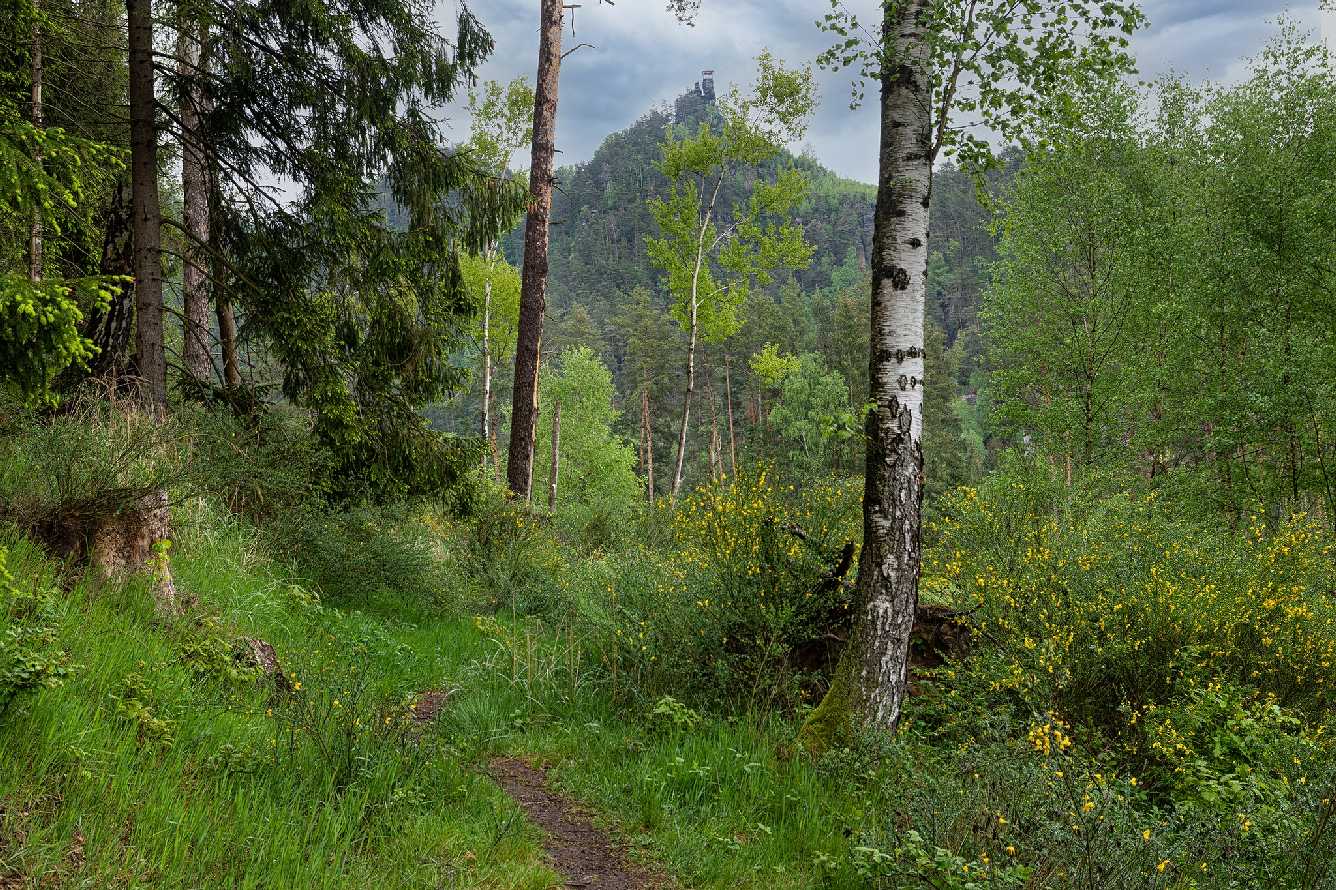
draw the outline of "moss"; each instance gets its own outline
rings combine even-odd
[[[851,681],[852,661],[847,650],[841,657],[831,684],[818,707],[810,713],[799,730],[796,741],[799,749],[810,755],[818,756],[834,748],[849,746],[853,741],[855,734],[855,688]]]

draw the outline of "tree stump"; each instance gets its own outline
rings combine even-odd
[[[160,615],[173,615],[179,612],[178,598],[172,578],[166,550],[170,543],[170,509],[166,489],[157,488],[144,491],[118,491],[105,493],[96,499],[57,506],[29,526],[29,532],[49,550],[65,559],[86,563],[97,581],[105,583],[120,583],[138,575],[149,574],[156,608]]]

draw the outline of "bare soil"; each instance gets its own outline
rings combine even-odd
[[[586,890],[647,890],[672,886],[661,876],[652,874],[628,861],[624,848],[617,843],[571,800],[550,790],[544,770],[514,758],[498,758],[489,764],[489,773],[516,802],[530,820],[541,828],[546,836],[544,844],[551,866],[565,878],[565,887]]]

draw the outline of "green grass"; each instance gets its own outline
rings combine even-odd
[[[397,725],[344,747],[351,721],[367,723],[399,710],[415,691],[439,687],[464,674],[481,641],[462,621],[425,627],[310,607],[255,551],[244,529],[212,515],[190,519],[174,561],[178,589],[199,598],[202,624],[172,629],[155,620],[147,592],[138,586],[96,591],[81,582],[65,595],[57,634],[73,663],[65,686],[16,701],[0,720],[0,876],[92,887],[436,887],[538,888],[552,886],[553,875],[541,865],[537,838],[508,798],[477,770],[478,739],[433,730],[416,738]],[[241,634],[267,639],[304,685],[301,693],[275,702],[270,683],[227,676],[226,658],[211,660],[208,644]],[[31,583],[50,570],[35,549],[19,541],[10,554],[10,568],[19,583]],[[339,693],[342,721],[324,716]]]
[[[542,864],[538,834],[481,770],[489,757],[503,753],[537,756],[555,764],[554,778],[563,789],[592,805],[645,856],[691,887],[812,887],[807,865],[838,833],[830,789],[810,766],[781,757],[790,726],[707,721],[690,732],[645,724],[634,709],[616,708],[586,685],[545,630],[528,630],[533,660],[517,663],[467,617],[430,617],[430,610],[378,608],[370,614],[311,603],[311,595],[263,557],[247,527],[194,501],[180,509],[172,565],[178,590],[199,601],[185,620],[169,625],[155,617],[149,593],[141,584],[103,588],[81,581],[59,596],[58,641],[70,656],[71,674],[63,686],[21,697],[0,718],[0,877],[92,887],[376,887],[545,888],[557,880]],[[243,636],[269,641],[301,692],[276,696],[272,681],[235,673],[231,642]],[[19,584],[52,584],[56,569],[31,543],[10,538],[9,567]],[[402,728],[413,694],[430,689],[453,689],[448,708],[420,738]],[[390,715],[392,726],[364,740],[348,721],[383,724]],[[529,625],[505,622],[520,639]]]
[[[467,616],[442,616],[380,593],[367,613],[322,604],[262,555],[249,528],[197,501],[178,508],[172,570],[180,593],[198,600],[187,618],[168,625],[157,617],[143,585],[97,589],[82,580],[59,596],[58,642],[70,655],[71,675],[63,686],[21,697],[0,718],[0,876],[96,887],[366,887],[542,888],[558,885],[541,860],[540,837],[481,768],[497,754],[531,755],[552,763],[557,785],[594,808],[635,850],[689,887],[811,887],[817,883],[813,863],[818,854],[848,845],[839,834],[857,803],[811,765],[786,755],[791,724],[707,719],[689,730],[651,719],[648,706],[615,706],[583,676],[568,640],[534,622],[504,620],[482,628]],[[243,636],[269,641],[299,693],[276,695],[272,682],[235,669],[232,643]],[[32,544],[11,537],[9,566],[19,584],[52,584],[56,569]],[[448,706],[430,730],[419,735],[405,730],[408,706],[417,692],[452,689]],[[508,648],[493,639],[499,628],[513,641]]]
[[[637,689],[613,682],[578,633],[530,619],[444,614],[439,603],[463,601],[451,591],[427,604],[381,588],[352,596],[362,611],[320,599],[263,555],[253,529],[197,500],[179,506],[172,563],[179,593],[199,600],[184,619],[163,623],[142,583],[102,589],[77,581],[57,596],[56,637],[71,659],[65,685],[23,695],[0,713],[0,886],[122,887],[545,888],[561,885],[543,864],[540,836],[483,771],[497,754],[530,756],[552,764],[551,778],[683,887],[783,890],[903,886],[904,875],[927,876],[944,889],[988,870],[988,886],[1163,888],[1276,886],[1322,889],[1332,884],[1273,881],[1267,875],[1290,875],[1286,851],[1306,846],[1316,862],[1333,841],[1316,830],[1336,775],[1315,761],[1312,786],[1296,787],[1282,810],[1244,801],[1260,828],[1247,834],[1233,811],[1174,810],[1124,782],[1103,783],[1117,764],[1074,751],[1050,762],[1026,737],[1034,721],[950,684],[917,699],[898,738],[813,761],[791,753],[799,714],[699,715],[675,701],[636,699]],[[242,636],[272,643],[293,692],[237,667],[232,652]],[[56,584],[55,568],[31,543],[0,537],[17,585]],[[415,696],[430,689],[451,692],[439,719],[423,730],[410,719]],[[1207,863],[1215,883],[1179,882],[1169,863]],[[1301,762],[1283,752],[1307,750],[1287,731],[1270,738],[1284,764]],[[1215,858],[1223,837],[1243,852]],[[358,553],[348,553],[349,582],[357,578]],[[1021,863],[1046,876],[1031,882]]]

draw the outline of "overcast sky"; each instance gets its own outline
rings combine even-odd
[[[607,134],[628,126],[654,104],[671,100],[695,84],[702,69],[715,69],[719,89],[732,81],[747,82],[755,55],[765,47],[790,64],[813,61],[829,40],[813,23],[829,8],[827,0],[705,0],[695,28],[682,27],[665,9],[663,0],[619,0],[614,7],[592,0],[576,0],[585,4],[575,12],[575,38],[566,30],[565,43],[591,42],[565,60],[561,73],[558,131],[559,164],[586,161]],[[1247,58],[1255,54],[1276,31],[1275,19],[1285,12],[1308,28],[1322,28],[1336,49],[1336,14],[1317,12],[1317,0],[1142,0],[1151,25],[1134,38],[1133,47],[1143,77],[1175,70],[1195,80],[1235,80],[1245,71]],[[849,75],[818,71],[820,108],[807,140],[819,159],[840,174],[869,182],[875,181],[877,140],[875,107],[849,111]],[[481,73],[483,77],[506,81],[523,74],[532,82],[536,63],[538,0],[471,0],[470,7],[493,34],[498,48]],[[878,0],[845,0],[848,6],[872,23]],[[456,0],[436,0],[441,18],[451,21]]]

